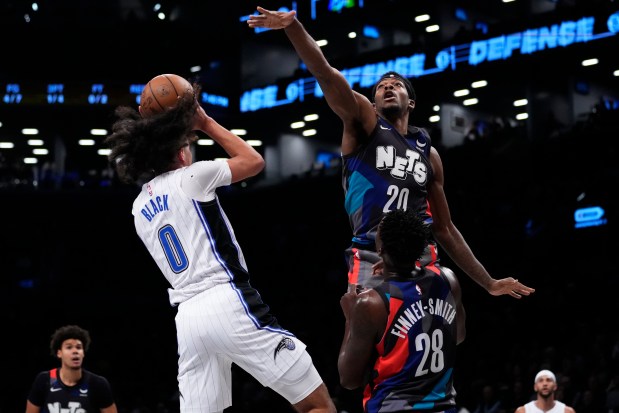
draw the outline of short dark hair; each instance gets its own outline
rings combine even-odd
[[[374,101],[375,96],[377,87],[380,82],[387,78],[393,78],[393,77],[397,78],[403,82],[407,90],[409,98],[416,101],[416,94],[411,82],[405,77],[398,73],[394,71],[388,71],[380,77],[380,78],[374,85],[371,92],[372,101]]]
[[[415,260],[422,256],[430,236],[430,231],[429,227],[419,216],[416,211],[412,210],[394,210],[386,213],[379,224],[380,238],[382,242],[382,248],[389,256],[394,265],[405,268],[414,266]]]
[[[72,339],[81,340],[84,350],[87,351],[90,345],[91,340],[90,335],[88,331],[76,325],[67,325],[57,329],[52,335],[50,345],[51,355],[55,357],[58,350],[62,348],[62,343],[67,340]]]

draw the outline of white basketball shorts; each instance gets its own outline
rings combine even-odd
[[[296,403],[304,398],[322,382],[310,360],[305,344],[279,325],[262,325],[257,314],[251,311],[261,308],[264,321],[264,306],[256,290],[246,288],[241,290],[231,283],[217,285],[179,304],[176,320],[179,359],[178,364],[178,377],[180,396],[180,409],[182,413],[196,412],[205,413],[220,411],[231,405],[231,362],[236,364],[250,374],[264,386],[273,388],[291,403]],[[302,356],[302,360],[284,379],[304,368],[310,373],[303,374],[308,380],[297,382],[282,394],[282,389],[277,386],[278,381]],[[289,394],[292,389],[297,394]]]

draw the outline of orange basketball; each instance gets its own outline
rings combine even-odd
[[[147,117],[165,110],[166,109],[174,107],[180,98],[187,91],[193,93],[193,88],[190,82],[183,77],[173,74],[161,74],[151,79],[145,86],[141,94],[140,103],[140,112],[143,117]]]

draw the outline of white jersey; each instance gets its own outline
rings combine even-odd
[[[170,303],[174,306],[216,285],[234,280],[235,276],[247,277],[247,270],[245,260],[230,223],[219,203],[215,190],[219,187],[231,185],[231,172],[227,161],[222,160],[196,162],[188,167],[180,168],[160,175],[143,185],[140,193],[134,201],[132,212],[137,233],[171,286],[168,290]]]
[[[133,205],[134,222],[138,234],[171,286],[168,290],[171,305],[177,306],[176,323],[178,347],[178,377],[181,412],[206,413],[224,410],[232,404],[231,364],[238,365],[264,385],[272,388],[293,403],[299,402],[318,387],[322,381],[312,364],[304,343],[279,325],[260,295],[250,284],[246,263],[231,226],[220,205],[215,191],[218,187],[231,185],[232,173],[226,160],[196,162],[190,166],[159,175],[143,186]]]
[[[559,401],[555,401],[555,404],[552,409],[545,411],[544,411],[540,409],[535,405],[535,401],[532,401],[524,405],[526,413],[564,413],[566,405],[563,403]]]

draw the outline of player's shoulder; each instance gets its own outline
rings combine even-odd
[[[381,312],[385,305],[383,301],[382,294],[377,291],[376,287],[362,289],[362,291],[358,293],[354,305],[354,312],[361,317],[369,319],[374,313]]]
[[[352,91],[354,96],[362,102],[369,102],[371,105],[371,101],[370,97],[358,91],[353,89]]]
[[[84,380],[88,380],[91,384],[108,386],[109,382],[106,377],[88,370],[82,369],[82,373],[83,377]]]
[[[41,371],[37,373],[32,383],[32,387],[33,391],[38,392],[43,392],[49,388],[50,382],[50,373],[49,369],[44,371]]]
[[[35,377],[35,382],[38,381],[49,381],[50,375],[50,370],[45,370],[37,373]]]
[[[440,266],[436,266],[438,267],[440,272],[447,278],[456,278],[456,276],[453,270],[451,270],[451,268],[442,265]]]
[[[408,133],[414,136],[416,136],[424,138],[428,140],[432,140],[429,132],[426,128],[414,125],[408,125]]]
[[[87,378],[93,380],[98,380],[105,379],[104,377],[98,374],[86,369],[82,369],[82,376],[83,378]]]
[[[379,331],[383,325],[388,313],[388,308],[385,303],[381,294],[374,288],[364,290],[358,294],[354,307],[355,320],[360,321],[367,325],[374,325]]]
[[[375,286],[374,288],[369,288],[362,291],[358,294],[356,302],[356,307],[365,310],[371,311],[373,307],[375,307],[378,305],[382,305],[381,293],[380,293]]]
[[[181,177],[182,185],[189,183],[189,181],[207,182],[211,183],[210,181],[224,177],[228,177],[229,180],[232,174],[230,165],[226,159],[217,159],[211,160],[198,161],[183,169],[183,172]]]
[[[441,274],[448,283],[449,284],[451,289],[454,290],[459,290],[460,288],[460,284],[458,279],[454,271],[449,268],[444,266],[440,266],[439,269]]]
[[[418,126],[412,125],[408,125],[407,132],[407,136],[414,141],[414,145],[415,145],[417,149],[424,153],[425,156],[431,156],[433,147],[432,140],[428,131],[424,128]]]
[[[221,166],[227,165],[227,163],[226,159],[220,158],[221,159],[203,160],[194,162],[190,165],[185,168],[188,170],[193,170],[206,168],[210,168],[223,167]]]
[[[191,176],[210,175],[217,172],[215,171],[226,170],[230,171],[230,167],[226,159],[215,159],[213,160],[209,160],[197,161],[183,169],[183,177]]]

